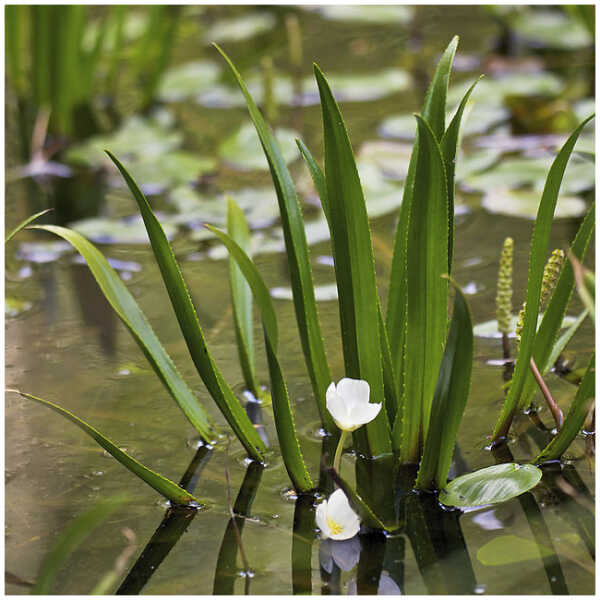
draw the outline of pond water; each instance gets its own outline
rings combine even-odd
[[[88,269],[62,248],[30,245],[45,238],[25,232],[8,247],[6,293],[15,314],[6,316],[6,384],[57,403],[88,421],[146,465],[178,482],[193,461],[195,493],[209,508],[194,515],[174,515],[164,524],[166,504],[81,432],[45,409],[9,393],[6,404],[6,571],[24,581],[35,581],[42,561],[70,520],[100,499],[126,489],[136,501],[119,510],[81,545],[58,575],[54,592],[86,595],[127,545],[121,530],[132,529],[137,544],[121,593],[172,594],[249,593],[255,594],[328,593],[590,594],[594,592],[594,460],[581,438],[568,451],[561,472],[549,472],[533,491],[502,505],[464,512],[443,512],[416,501],[407,507],[410,525],[400,535],[360,535],[360,542],[337,545],[316,540],[310,506],[291,496],[286,471],[275,448],[263,470],[247,464],[241,445],[222,437],[213,449],[199,448],[194,431],[151,370],[132,338],[104,301]],[[490,79],[465,138],[464,168],[457,196],[454,277],[465,288],[475,324],[495,318],[495,288],[500,248],[506,235],[515,239],[515,311],[524,297],[531,226],[531,199],[515,200],[519,185],[539,189],[539,167],[564,139],[536,109],[548,89],[556,111],[572,110],[578,116],[592,105],[593,50],[585,44],[553,49],[517,21],[512,28],[482,7],[421,6],[388,14],[371,11],[367,22],[351,11],[297,9],[293,7],[186,7],[173,55],[174,66],[201,60],[223,68],[218,56],[205,40],[218,39],[246,78],[265,55],[273,58],[279,79],[292,72],[284,19],[296,14],[304,42],[301,78],[309,77],[314,59],[326,73],[338,74],[343,113],[360,163],[370,212],[380,294],[386,295],[398,201],[408,155],[403,141],[389,135],[410,136],[413,129],[404,116],[418,110],[437,57],[454,34],[461,36],[453,81],[468,83],[483,71]],[[173,87],[154,123],[164,124],[156,139],[174,138],[153,164],[146,155],[139,159],[139,183],[154,184],[152,202],[172,225],[173,241],[214,358],[228,382],[241,395],[244,380],[238,365],[225,255],[215,243],[182,226],[178,215],[211,205],[208,218],[219,224],[222,192],[248,194],[247,211],[256,236],[256,263],[270,288],[290,286],[286,258],[280,249],[270,190],[255,197],[248,190],[269,190],[270,176],[254,160],[258,150],[243,148],[228,154],[248,116],[231,86],[210,83],[201,95]],[[125,237],[99,246],[114,263],[186,380],[220,425],[224,423],[192,365],[148,245],[127,243],[137,230],[121,218],[136,214],[133,199],[110,179],[74,166],[79,175],[71,179],[17,180],[6,185],[7,230],[46,203],[57,206],[56,223],[78,222],[93,239],[105,242],[123,231]],[[503,400],[502,347],[499,339],[476,338],[472,383],[454,467],[456,474],[496,463],[486,447]],[[322,445],[318,417],[300,347],[292,301],[275,299],[280,330],[281,359],[306,460],[316,477]],[[551,248],[568,246],[593,195],[593,165],[575,157],[571,167],[580,169],[558,204],[565,213],[553,225]],[[320,113],[307,83],[301,96],[290,97],[283,82],[276,125],[296,130],[320,159],[322,143]],[[334,284],[330,244],[320,233],[318,213],[303,165],[295,159],[290,168],[304,195],[306,219],[313,222],[312,267],[317,285]],[[333,379],[344,376],[336,301],[326,296],[318,305]],[[516,460],[529,461],[550,435],[524,415],[514,426],[508,448]],[[201,185],[189,186],[179,164],[166,168],[162,157],[175,151],[206,159]],[[587,320],[565,353],[575,368],[584,365],[594,344],[593,325]],[[524,171],[513,181],[502,171],[485,183],[480,182],[485,167],[520,160]],[[573,385],[551,373],[547,382],[565,412],[574,394]],[[248,515],[237,519],[249,572],[245,574],[228,508],[228,481],[236,512]],[[278,446],[271,407],[265,406],[259,416],[271,448]],[[7,164],[19,165],[19,141],[8,117]],[[510,102],[515,114],[528,113],[536,127],[529,132],[507,117]],[[268,380],[261,333],[256,321],[258,373]],[[25,594],[29,589],[8,579],[6,593]],[[351,476],[353,456],[343,457],[344,473]],[[386,76],[375,75],[400,68],[407,78]],[[80,221],[103,216],[102,228]],[[551,415],[543,408],[538,415],[551,428]],[[582,308],[575,298],[568,314],[577,315]],[[498,196],[484,201],[480,186]],[[552,97],[569,86],[572,92],[557,100]],[[352,82],[350,74],[374,79]],[[513,82],[498,83],[501,72]]]

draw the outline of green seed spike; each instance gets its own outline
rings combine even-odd
[[[508,236],[504,241],[500,259],[500,263],[497,284],[496,307],[496,313],[499,332],[506,334],[510,333],[512,313],[512,299],[513,289],[512,284],[514,240]]]
[[[552,253],[545,266],[543,274],[542,287],[540,297],[540,313],[544,310],[548,300],[554,288],[565,258],[565,254],[563,250],[559,249],[555,249]]]
[[[552,253],[547,262],[544,269],[540,297],[540,302],[539,309],[541,313],[544,310],[558,278],[565,256],[564,250],[559,249],[555,249]],[[516,328],[516,334],[518,342],[520,343],[526,307],[526,302],[524,302],[521,310],[518,316],[518,320]]]

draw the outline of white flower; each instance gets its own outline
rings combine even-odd
[[[343,431],[351,432],[374,419],[381,409],[383,404],[369,403],[369,397],[370,389],[367,381],[344,378],[338,382],[337,386],[332,382],[326,392],[326,405],[336,424]]]
[[[360,528],[360,521],[358,516],[352,509],[349,504],[347,497],[341,489],[338,489],[326,500],[317,506],[316,513],[316,523],[321,531],[322,539],[345,540],[351,538],[357,534]]]

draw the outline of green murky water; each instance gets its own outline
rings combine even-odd
[[[303,79],[315,59],[327,74],[372,76],[394,68],[410,74],[409,85],[373,86],[370,99],[360,95],[370,84],[339,79],[343,111],[357,155],[371,215],[380,289],[383,294],[389,275],[395,216],[408,154],[400,136],[411,137],[411,125],[397,119],[418,109],[437,54],[455,32],[462,36],[454,79],[460,88],[483,71],[495,82],[501,71],[518,82],[486,85],[471,117],[475,122],[463,145],[465,163],[457,198],[455,278],[466,289],[475,324],[494,318],[495,279],[500,248],[505,235],[515,238],[515,310],[525,294],[531,203],[514,200],[513,185],[539,186],[539,169],[526,168],[517,184],[506,182],[506,161],[527,159],[545,163],[561,138],[540,126],[530,138],[512,139],[505,98],[490,88],[510,89],[530,111],[544,91],[576,90],[556,110],[571,108],[579,118],[592,84],[588,81],[594,55],[585,47],[535,48],[522,37],[509,39],[509,57],[495,54],[508,34],[482,7],[429,7],[389,14],[370,11],[369,20],[339,20],[340,14],[297,10],[304,41]],[[295,505],[282,461],[274,451],[261,477],[241,536],[252,576],[243,576],[243,560],[226,559],[236,544],[229,529],[225,468],[229,469],[234,500],[247,469],[240,445],[222,439],[201,463],[195,492],[209,507],[196,515],[171,550],[165,540],[153,546],[149,566],[142,563],[127,584],[148,594],[207,594],[218,591],[285,594],[298,591],[355,593],[366,590],[392,593],[587,594],[594,592],[593,466],[580,439],[569,449],[566,470],[520,499],[447,518],[448,543],[436,541],[445,557],[425,567],[415,535],[361,539],[361,546],[334,547],[293,535]],[[41,239],[27,234],[8,248],[6,295],[11,298],[6,323],[6,384],[59,403],[86,419],[147,465],[178,482],[197,452],[194,432],[151,371],[133,340],[105,303],[86,268],[60,246],[25,246]],[[238,192],[256,232],[256,262],[270,288],[289,286],[286,258],[281,252],[272,192],[254,193],[270,185],[269,175],[235,147],[248,117],[228,81],[213,83],[210,68],[183,71],[207,78],[206,93],[171,92],[146,146],[158,147],[155,158],[134,146],[148,129],[120,140],[132,144],[141,183],[152,184],[153,202],[163,211],[213,355],[228,382],[241,394],[242,376],[237,363],[225,254],[197,228],[185,227],[179,215],[197,212],[199,220],[222,223],[222,194]],[[68,521],[101,498],[127,488],[137,502],[117,512],[80,547],[59,575],[54,591],[66,594],[87,593],[125,547],[124,526],[136,533],[136,560],[163,519],[165,506],[156,494],[59,417],[9,393],[6,404],[6,571],[33,582],[43,559]],[[76,222],[94,240],[116,242],[101,247],[119,270],[185,378],[218,421],[222,421],[188,357],[160,278],[138,225],[130,224],[135,205],[115,179],[88,175],[73,180],[19,181],[7,184],[6,203],[8,228],[50,199],[66,222]],[[295,130],[317,154],[321,148],[320,113],[308,86],[296,101],[285,81],[289,68],[284,20],[291,8],[210,7],[190,10],[180,29],[173,62],[178,65],[200,60],[223,67],[205,39],[219,39],[246,77],[266,54],[273,58],[281,86],[278,127]],[[472,470],[495,463],[485,446],[502,402],[501,346],[498,339],[476,338],[471,395],[461,427],[459,469]],[[276,299],[280,329],[281,359],[307,464],[316,470],[320,457],[319,421],[304,366],[291,301]],[[334,283],[330,253],[304,167],[291,155],[291,170],[305,201],[315,282],[322,287]],[[568,244],[593,193],[593,167],[577,157],[571,166],[583,174],[573,178],[562,203],[563,215],[553,226],[552,248]],[[336,303],[326,292],[318,307],[334,379],[344,375]],[[516,426],[509,447],[516,460],[531,458],[547,438],[525,417]],[[586,322],[566,353],[576,366],[582,366],[593,345],[593,326]],[[552,374],[547,378],[562,409],[567,409],[575,388]],[[16,134],[7,118],[8,167],[19,164]],[[271,409],[265,406],[261,416],[270,445],[277,445]],[[368,570],[379,558],[384,570],[376,583],[369,583]],[[185,169],[208,174],[193,187]],[[266,379],[266,362],[258,351],[258,372]],[[8,583],[7,593],[26,593],[28,588]],[[347,455],[344,472],[352,473],[352,459]],[[506,205],[526,207],[506,215]],[[540,412],[543,422],[552,424],[547,410]],[[184,527],[177,522],[166,538]],[[176,155],[169,165],[160,157]],[[579,314],[577,301],[568,313]],[[482,202],[481,185],[489,192]],[[159,567],[157,556],[168,552]]]

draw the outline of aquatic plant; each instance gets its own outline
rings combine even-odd
[[[404,472],[404,489],[441,491],[440,500],[451,507],[503,501],[535,487],[542,474],[536,466],[510,463],[447,480],[458,431],[469,392],[473,353],[472,324],[466,299],[451,278],[454,243],[454,170],[462,115],[477,82],[468,89],[446,128],[446,93],[458,38],[454,38],[440,59],[420,115],[415,115],[417,130],[397,226],[386,311],[382,309],[376,284],[371,236],[362,188],[344,119],[324,74],[314,65],[321,103],[324,140],[324,170],[304,143],[297,141],[318,192],[330,231],[336,277],[346,379],[333,388],[318,315],[302,212],[290,173],[273,136],[234,65],[219,47],[243,94],[269,164],[279,204],[296,315],[305,362],[325,432],[339,445],[333,469],[331,454],[323,457],[329,473],[366,525],[393,530],[401,525],[378,516],[388,512],[385,499],[399,472]],[[292,406],[279,359],[278,325],[269,290],[247,252],[248,225],[233,199],[228,204],[228,233],[207,226],[229,250],[235,326],[241,365],[248,388],[260,396],[252,359],[250,291],[261,314],[275,423],[282,457],[293,486],[300,493],[315,489],[296,434]],[[587,119],[576,129],[560,151],[549,172],[532,235],[527,301],[514,375],[494,433],[494,444],[503,442],[518,407],[531,388],[529,361],[546,366],[574,285],[574,276],[563,266],[538,331],[536,327],[550,227],[562,177],[574,145]],[[107,150],[125,180],[139,208],[170,300],[193,362],[207,388],[250,458],[264,461],[265,446],[212,357],[179,266],[169,242],[145,195],[123,164]],[[80,235],[59,226],[35,226],[65,238],[81,252],[110,303],[132,333],[164,384],[205,440],[211,440],[215,430],[201,405],[184,383],[129,292],[99,252]],[[189,493],[116,451],[106,438],[65,410],[26,394],[21,394],[50,406],[80,426],[134,473],[175,502],[195,502]],[[369,387],[369,420],[361,418],[364,428],[342,420],[332,399],[351,379]],[[543,457],[562,452],[578,432],[594,371],[590,366],[557,443]],[[339,454],[345,440],[340,430],[353,432],[353,447],[358,457],[356,490],[339,476]],[[582,259],[593,229],[593,207],[583,222],[570,250]],[[391,482],[388,491],[373,490],[372,480]],[[448,299],[454,289],[453,317],[448,328]]]

